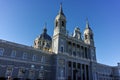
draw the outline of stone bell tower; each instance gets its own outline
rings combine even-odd
[[[66,43],[65,42],[66,28],[66,18],[63,12],[62,5],[61,3],[60,8],[60,9],[57,16],[56,17],[54,23],[54,30],[52,42],[52,51],[57,54],[59,52],[64,52],[65,51],[65,47]]]
[[[94,45],[94,41],[93,32],[89,25],[88,20],[86,22],[86,27],[84,31],[84,43],[90,46],[90,57],[92,61],[96,61],[96,50]]]

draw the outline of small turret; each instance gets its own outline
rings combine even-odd
[[[92,29],[91,29],[89,25],[88,20],[86,20],[86,27],[84,31],[84,41],[85,43],[90,45],[93,46],[94,46],[94,42]]]

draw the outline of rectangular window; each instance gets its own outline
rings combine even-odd
[[[77,63],[77,68],[80,69],[80,63]]]
[[[23,59],[27,59],[27,53],[23,53]]]
[[[81,55],[80,51],[77,51],[78,58],[79,57],[81,57]]]
[[[69,60],[68,65],[70,68],[72,63],[70,61]]]
[[[0,56],[3,56],[4,50],[4,48],[0,48]]]
[[[74,50],[73,52],[73,56],[76,56],[76,52]]]
[[[14,49],[11,54],[11,57],[15,57],[16,55],[16,51]]]
[[[76,68],[76,64],[77,63],[73,62],[73,68]]]

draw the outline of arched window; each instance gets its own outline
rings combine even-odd
[[[56,21],[56,28],[58,25],[58,21]]]
[[[0,56],[2,56],[4,52],[4,48],[0,48]]]
[[[42,45],[43,47],[45,44],[45,42],[43,42]]]
[[[64,51],[64,47],[62,45],[60,51],[63,52]]]
[[[41,63],[44,63],[45,61],[45,56],[41,56]]]
[[[64,26],[64,21],[62,21],[62,26]]]
[[[23,59],[27,59],[27,53],[23,53]]]
[[[32,60],[32,61],[36,61],[37,56],[35,55],[33,55]]]
[[[11,57],[15,57],[16,55],[16,51],[14,49],[11,53]]]
[[[85,39],[88,39],[86,33],[85,35]]]

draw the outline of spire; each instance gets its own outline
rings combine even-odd
[[[47,27],[46,29],[47,24],[45,23],[43,30],[43,33],[47,33]]]
[[[60,14],[64,15],[62,7],[62,2],[60,5],[59,15]]]
[[[88,18],[86,18],[86,28],[90,29],[89,25]]]

